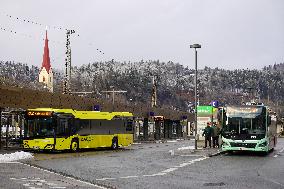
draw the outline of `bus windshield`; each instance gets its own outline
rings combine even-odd
[[[260,139],[265,137],[266,131],[266,118],[265,114],[262,110],[262,107],[246,108],[238,108],[240,109],[233,107],[235,108],[228,109],[228,116],[227,123],[223,128],[223,133],[224,137],[244,140],[253,139]]]
[[[43,138],[54,137],[54,130],[51,117],[33,117],[35,118],[28,119],[26,120],[25,129],[25,138]]]

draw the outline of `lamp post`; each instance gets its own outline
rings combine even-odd
[[[200,48],[201,48],[201,45],[199,44],[194,44],[190,45],[190,48],[194,48],[195,50],[195,125],[194,123],[195,129],[195,149],[197,149],[197,50],[195,49]]]

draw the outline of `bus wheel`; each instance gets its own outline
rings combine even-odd
[[[112,139],[112,143],[111,148],[114,150],[118,149],[118,141],[117,137],[115,137]]]
[[[74,140],[73,139],[70,146],[70,150],[73,152],[77,152],[79,149],[79,145],[78,141]]]

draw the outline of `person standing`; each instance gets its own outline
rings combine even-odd
[[[218,147],[219,149],[219,139],[220,129],[218,128],[216,123],[214,121],[212,128],[212,134],[213,144],[213,148]]]
[[[204,130],[203,135],[204,137],[205,135],[205,144],[204,148],[207,148],[207,140],[209,144],[210,149],[211,147],[211,143],[212,131],[212,127],[211,129],[210,124],[208,121],[207,126]]]

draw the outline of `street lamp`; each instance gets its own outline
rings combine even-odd
[[[197,149],[197,50],[195,49],[200,48],[201,48],[201,45],[199,44],[194,44],[190,45],[190,48],[194,48],[195,50],[195,125],[194,123],[195,129],[195,149]]]

